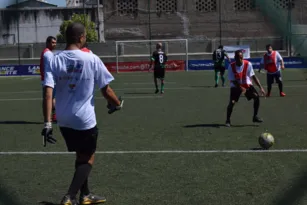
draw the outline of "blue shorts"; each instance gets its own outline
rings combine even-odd
[[[53,91],[53,93],[52,98],[55,99],[56,93],[56,86],[54,86]],[[42,92],[43,98],[45,96],[44,89],[43,87]]]

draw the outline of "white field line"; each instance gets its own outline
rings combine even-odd
[[[166,86],[165,90],[192,90],[206,88],[207,85],[203,85],[203,88],[202,85],[197,85],[194,87],[181,87],[167,88]],[[114,88],[113,90],[117,91],[132,90],[152,90],[155,88],[153,87],[146,87],[148,88],[142,87],[131,87],[129,88]],[[11,94],[28,93],[40,93],[43,91],[39,90],[30,90],[28,91],[10,91],[0,92],[0,94]],[[307,84],[304,84],[300,85],[287,85],[282,87],[289,88],[296,88],[307,87]],[[229,87],[219,87],[217,88],[213,88],[216,89],[229,89]],[[277,85],[272,86],[275,87],[277,87]],[[197,87],[198,86],[200,87]]]
[[[21,98],[5,99],[1,99],[0,97],[0,102],[11,101],[33,101],[42,100],[42,98]],[[164,96],[158,95],[154,96],[132,96],[122,97],[125,99],[150,99],[161,98]],[[104,100],[104,98],[102,97],[95,97],[95,99]]]
[[[224,154],[222,153],[227,154],[233,153],[231,154],[250,153],[303,153],[307,152],[307,149],[273,149],[271,150],[156,150],[128,151],[96,151],[96,154]],[[0,155],[67,155],[76,154],[73,152],[64,152],[58,151],[54,152],[32,151],[9,151],[5,152],[0,152]]]

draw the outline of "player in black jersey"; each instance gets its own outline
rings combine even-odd
[[[154,51],[151,58],[150,69],[152,69],[152,64],[154,61],[154,81],[156,89],[155,93],[158,93],[159,91],[158,86],[157,79],[160,79],[161,81],[161,94],[165,93],[164,92],[164,86],[165,68],[165,64],[167,61],[167,56],[162,50],[162,43],[158,43],[156,46],[156,51]]]

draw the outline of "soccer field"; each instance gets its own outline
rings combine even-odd
[[[271,98],[262,98],[259,116],[264,119],[264,123],[259,125],[252,123],[253,104],[242,97],[235,107],[232,118],[233,127],[229,128],[224,126],[229,95],[229,87],[214,88],[214,71],[182,72],[166,73],[165,95],[156,95],[152,80],[152,73],[137,73],[115,74],[116,79],[111,85],[118,95],[124,96],[125,102],[123,110],[112,115],[107,115],[106,102],[97,90],[96,111],[100,133],[95,164],[89,182],[93,192],[107,197],[107,204],[118,205],[148,205],[153,204],[176,205],[307,205],[305,194],[307,190],[307,89],[306,71],[292,69],[284,72],[284,90],[287,95],[284,99],[278,96],[278,88],[274,85]],[[40,134],[43,124],[41,100],[41,87],[39,78],[19,77],[21,78],[0,78],[0,124],[1,128],[0,159],[1,168],[0,175],[0,204],[11,205],[33,205],[43,201],[58,204],[70,184],[74,166],[74,153],[66,153],[66,147],[58,128],[54,125],[54,131],[58,141],[56,145],[49,145],[44,149]],[[265,131],[272,133],[277,143],[268,151],[258,150],[258,136]],[[265,86],[265,74],[257,74]]]

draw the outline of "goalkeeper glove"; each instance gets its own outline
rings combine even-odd
[[[110,114],[114,113],[114,112],[119,110],[123,107],[124,101],[120,96],[118,99],[120,101],[120,105],[118,106],[113,106],[112,104],[108,103],[107,108],[109,109],[108,112]]]
[[[56,139],[54,138],[52,134],[53,134],[52,123],[50,122],[46,122],[44,125],[44,127],[41,133],[41,134],[43,138],[43,146],[46,147],[47,143],[47,142],[53,144],[57,143],[56,142]]]

